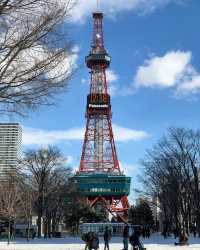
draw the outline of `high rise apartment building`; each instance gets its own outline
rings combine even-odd
[[[0,178],[3,177],[3,174],[5,170],[7,171],[11,171],[15,169],[17,165],[17,161],[20,155],[21,148],[22,132],[21,126],[17,123],[0,123]]]

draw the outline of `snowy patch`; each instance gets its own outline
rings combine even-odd
[[[16,241],[9,246],[8,247],[6,242],[0,242],[0,250],[6,250],[4,249],[15,250],[84,250],[84,244],[82,240],[78,237],[66,237],[68,238],[58,239],[50,239],[46,240],[42,239],[38,240],[39,239],[32,240],[28,243],[24,240],[22,240]],[[188,246],[174,246],[174,241],[175,241],[172,237],[165,240],[159,235],[153,235],[150,239],[144,240],[142,239],[143,242],[147,250],[195,250],[200,249],[200,238],[196,238],[190,237],[190,245]],[[112,250],[119,250],[123,249],[122,238],[117,237],[113,237],[111,241],[110,248]],[[100,242],[100,249],[98,250],[102,250],[104,249],[103,240],[101,237]],[[129,246],[129,250],[131,250],[131,246]]]

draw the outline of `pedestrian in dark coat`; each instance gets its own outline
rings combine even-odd
[[[130,243],[133,248],[133,250],[138,249],[140,244],[139,237],[137,233],[136,232],[132,232],[134,233],[130,236],[129,241],[130,239]]]
[[[173,230],[174,238],[176,239],[178,236],[178,229],[175,227]]]
[[[109,250],[109,242],[111,238],[111,230],[108,229],[108,226],[106,226],[104,234],[104,244],[105,242],[104,250],[107,250],[105,249]]]
[[[149,238],[150,238],[151,232],[150,233],[150,229],[147,225],[146,230],[146,237]]]
[[[196,237],[196,230],[197,232],[196,227],[194,224],[193,229],[193,235],[195,239]]]
[[[124,247],[123,250],[128,250],[129,236],[129,227],[127,224],[124,228],[123,233],[123,243]]]
[[[92,232],[87,232],[89,233],[86,233],[82,235],[82,239],[85,243],[85,250],[90,250],[89,247],[90,249],[89,245],[92,239]]]
[[[135,233],[134,231],[132,235],[131,234],[129,241],[130,239],[130,243],[132,246],[132,250],[146,250],[146,249],[143,245],[139,238],[140,236],[140,231],[139,233],[136,229]]]
[[[95,232],[93,235],[92,243],[90,247],[90,250],[94,249],[95,250],[99,249],[99,238],[97,234]]]

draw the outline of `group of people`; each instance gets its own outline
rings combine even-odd
[[[123,233],[123,250],[128,250],[129,243],[129,241],[132,247],[132,250],[145,250],[139,238],[141,233],[136,230],[131,230],[131,229],[127,224],[124,228]],[[85,250],[93,250],[91,249],[97,250],[99,247],[99,239],[97,234],[93,232],[89,232],[87,233],[82,235],[82,240],[85,241],[86,245],[85,246]],[[104,239],[104,250],[110,250],[109,245],[112,235],[112,231],[106,225],[103,237]]]
[[[82,239],[85,243],[85,250],[90,250],[95,249],[95,250],[99,248],[99,239],[97,234],[93,232],[89,232],[87,233],[82,235]]]
[[[93,232],[89,232],[87,233],[82,235],[82,240],[85,241],[86,245],[85,246],[85,250],[90,250],[94,249],[95,250],[99,248],[99,239],[97,234]],[[112,233],[110,229],[106,226],[104,234],[104,243],[105,245],[104,250],[109,250],[109,243],[111,239]]]

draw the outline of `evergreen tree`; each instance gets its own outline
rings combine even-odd
[[[152,226],[154,223],[154,221],[152,211],[149,205],[146,201],[142,201],[139,205],[136,206],[131,208],[129,212],[129,219],[132,224],[137,225],[148,225]]]

